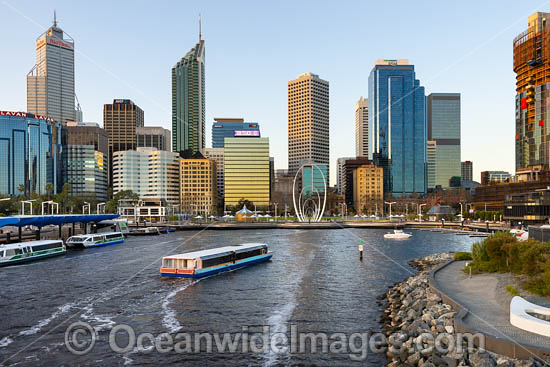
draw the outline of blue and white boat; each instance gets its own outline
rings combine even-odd
[[[186,253],[163,257],[160,272],[162,276],[197,278],[221,272],[240,268],[257,263],[267,261],[271,259],[272,255],[266,244],[256,243],[244,244]]]
[[[117,244],[124,243],[124,235],[120,232],[106,232],[104,233],[86,234],[73,236],[67,239],[66,244],[68,247],[81,248],[88,248],[106,246]]]

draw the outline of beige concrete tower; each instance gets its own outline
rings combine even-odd
[[[301,162],[305,161],[329,165],[329,82],[321,79],[315,74],[308,72],[299,75],[296,79],[288,82],[288,156],[289,172],[294,173],[300,168]]]
[[[363,156],[368,157],[368,99],[361,97],[356,104],[355,109],[356,137],[356,156],[359,157]]]

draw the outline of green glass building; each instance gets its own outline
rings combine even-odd
[[[204,68],[205,48],[205,44],[199,33],[199,41],[172,69],[172,148],[173,152],[179,152],[182,157],[189,157],[194,155],[198,151],[202,152],[205,145],[205,72]]]

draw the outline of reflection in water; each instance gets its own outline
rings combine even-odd
[[[205,231],[193,237],[197,232],[180,232],[148,238],[131,238],[123,245],[69,253],[65,256],[31,264],[3,268],[0,292],[0,362],[35,342],[8,362],[13,365],[89,364],[100,363],[105,365],[179,363],[187,361],[191,365],[219,366],[311,364],[324,365],[362,365],[381,366],[385,356],[370,354],[364,362],[354,362],[345,354],[278,353],[267,351],[257,354],[253,352],[184,354],[154,352],[145,355],[135,350],[122,354],[112,353],[108,343],[109,330],[116,324],[129,324],[137,334],[147,332],[156,335],[163,333],[239,333],[246,327],[259,332],[265,324],[270,326],[270,333],[289,333],[289,325],[294,325],[300,333],[363,333],[380,330],[378,320],[381,310],[375,299],[394,283],[410,275],[409,260],[435,252],[469,249],[473,240],[465,236],[415,231],[409,241],[391,241],[383,238],[384,230],[362,229],[340,230],[273,230]],[[159,277],[160,257],[170,254],[235,244],[244,242],[266,242],[274,254],[272,261],[243,269],[196,280]],[[92,351],[84,356],[71,355],[64,346],[64,332],[69,324],[78,320],[88,322],[98,330],[99,337]],[[360,237],[365,242],[364,261],[360,262],[357,248]]]

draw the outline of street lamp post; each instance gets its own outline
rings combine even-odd
[[[391,220],[392,214],[392,204],[396,204],[396,202],[385,202],[385,204],[389,205],[389,216]]]
[[[103,202],[101,202],[97,204],[96,208],[97,214],[100,214],[100,208],[103,207],[103,211],[105,212],[105,204],[107,203]]]
[[[21,202],[21,215],[24,215],[24,204],[28,203],[30,207],[30,215],[32,215],[32,202],[36,201],[36,199],[31,199],[33,200],[26,200]]]
[[[423,204],[418,205],[418,212],[419,222],[423,221],[422,220],[422,207],[426,205],[425,203]]]
[[[460,212],[459,217],[460,215],[460,219],[461,223],[463,220],[463,206],[462,202],[458,203],[460,204]]]
[[[84,202],[84,204],[82,208],[82,214],[85,214],[85,210],[87,207],[88,211],[88,215],[92,214],[91,213],[90,203],[86,202]]]

